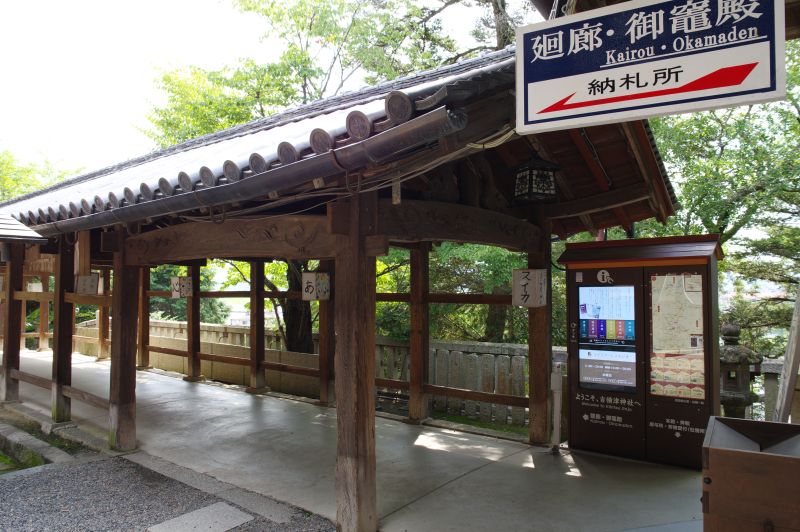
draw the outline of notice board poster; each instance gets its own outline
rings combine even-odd
[[[651,320],[652,344],[650,356],[650,391],[652,395],[700,400],[705,399],[703,293],[703,279],[701,275],[690,273],[654,274],[650,276],[651,304]]]
[[[634,286],[586,286],[578,289],[579,343],[578,355],[579,363],[579,380],[582,386],[595,389],[621,391],[634,391],[636,387],[636,350]]]

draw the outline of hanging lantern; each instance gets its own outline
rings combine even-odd
[[[557,192],[555,182],[555,174],[560,168],[556,164],[534,156],[529,162],[519,167],[516,172],[515,191],[514,198],[516,202],[539,202],[554,201],[557,197]]]

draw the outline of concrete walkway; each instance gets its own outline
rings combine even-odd
[[[550,456],[541,449],[517,443],[429,427],[413,426],[377,417],[376,426],[378,506],[382,531],[502,530],[507,531],[607,531],[645,528],[653,532],[701,530],[701,481],[699,472],[580,453]],[[335,520],[335,488],[336,410],[296,401],[248,394],[236,389],[193,383],[153,372],[137,373],[137,430],[142,451],[217,479],[285,502]],[[109,363],[75,354],[73,358],[73,386],[107,398]],[[73,418],[85,429],[104,436],[107,425],[107,412],[73,400]],[[51,352],[22,352],[21,370],[47,377],[51,370]],[[27,406],[49,413],[49,391],[22,383],[20,396]]]

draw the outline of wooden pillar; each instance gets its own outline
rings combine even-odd
[[[320,395],[319,404],[326,405],[331,405],[335,403],[334,385],[333,381],[335,352],[334,311],[335,297],[333,289],[329,300],[319,300],[319,370],[320,374],[319,381]],[[318,271],[330,273],[334,281],[334,260],[321,260]]]
[[[74,291],[74,248],[63,235],[59,240],[59,251],[56,259],[55,272],[55,282],[53,302],[54,314],[52,378],[51,409],[53,421],[57,423],[69,421],[71,417],[71,399],[63,394],[63,386],[71,386],[71,359],[73,347],[74,315],[74,305],[66,301],[66,293]]]
[[[429,352],[429,309],[428,305],[429,275],[429,257],[430,243],[424,242],[419,244],[419,248],[411,249],[411,299],[410,312],[411,316],[410,357],[409,421],[413,423],[419,423],[427,417],[427,400],[423,391],[423,385],[426,378],[427,360]]]
[[[26,332],[27,314],[27,300],[24,300],[20,302],[21,304],[21,312],[20,331],[20,335],[19,340],[20,350],[26,350],[26,340],[25,336]],[[27,287],[25,283],[25,279],[23,277],[23,282],[21,290],[27,290]]]
[[[337,405],[337,454],[336,477],[337,505],[337,531],[375,531],[377,527],[375,432],[375,355],[375,258],[367,255],[365,235],[375,230],[376,196],[372,194],[357,194],[350,199],[348,208],[342,210],[347,214],[347,235],[341,237],[335,262],[336,320],[335,390]]]
[[[200,299],[199,295],[200,287],[200,266],[195,264],[188,266],[189,274],[191,281],[191,294],[187,299],[187,350],[189,354],[188,361],[188,375],[183,378],[187,381],[194,382],[202,380],[201,369],[201,361],[199,357],[200,347]]]
[[[40,301],[40,307],[39,326],[38,351],[43,351],[49,348],[47,336],[49,328],[49,315],[50,303],[47,301]],[[49,283],[50,275],[41,275],[41,280],[43,288],[43,292],[49,292]]]
[[[111,448],[119,450],[133,450],[136,446],[136,399],[135,395],[136,381],[136,342],[139,287],[139,267],[125,265],[125,229],[117,229],[113,265],[114,284],[112,294],[112,315],[113,313],[111,352],[111,376],[109,400],[109,444]]]
[[[101,304],[98,309],[98,359],[104,359],[109,357],[109,308]],[[100,285],[99,294],[108,294],[110,291],[110,271],[105,269],[100,272]]]
[[[20,324],[22,320],[22,307],[21,302],[13,299],[14,291],[22,290],[23,280],[24,244],[12,243],[9,245],[9,254],[5,269],[5,276],[3,286],[5,312],[3,316],[4,321],[3,328],[3,358],[2,363],[3,371],[0,377],[0,401],[17,401],[19,397],[18,391],[19,381],[11,376],[11,370],[19,370],[20,350]]]
[[[140,278],[139,289],[138,322],[139,326],[138,339],[138,354],[137,369],[150,369],[148,345],[150,341],[149,336],[149,327],[150,301],[147,293],[150,288],[150,266],[145,266],[140,268],[139,273]]]
[[[265,309],[263,292],[265,280],[264,269],[264,262],[260,260],[250,261],[250,380],[246,391],[252,393],[260,393],[266,391],[265,372],[262,364],[265,359]]]
[[[551,326],[552,316],[552,296],[550,223],[546,222],[541,225],[541,238],[539,248],[528,253],[528,267],[532,269],[543,269],[547,270],[548,285],[547,306],[538,308],[529,308],[528,313],[528,348],[529,370],[529,438],[531,443],[545,444],[549,442],[552,419],[550,375],[552,366]]]

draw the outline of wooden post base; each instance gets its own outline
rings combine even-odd
[[[249,386],[244,390],[248,393],[253,394],[260,394],[267,393],[271,391],[271,388],[267,386],[261,387],[249,387]]]
[[[188,375],[183,377],[183,380],[187,382],[201,382],[206,380],[205,376],[201,375],[197,376],[188,376]]]

